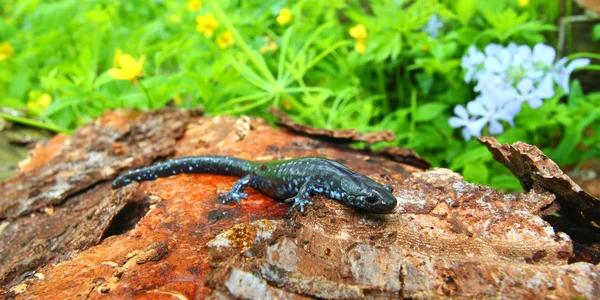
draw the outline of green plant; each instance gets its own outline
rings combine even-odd
[[[208,114],[250,114],[268,117],[266,107],[276,104],[300,122],[331,129],[353,128],[363,132],[390,128],[398,137],[392,144],[415,149],[435,165],[460,170],[469,181],[517,190],[519,183],[474,140],[466,142],[448,123],[453,108],[474,98],[472,87],[464,82],[460,59],[471,45],[482,47],[490,43],[552,44],[559,8],[555,1],[535,0],[528,1],[440,0],[408,1],[396,0],[358,1],[327,1],[307,0],[292,2],[277,0],[258,1],[210,0],[190,2],[138,0],[126,1],[19,0],[2,3],[0,25],[0,106],[15,108],[27,113],[27,117],[0,116],[18,122],[59,132],[70,132],[108,110],[123,107],[150,109],[173,105],[189,108],[203,105]],[[497,137],[502,142],[523,141],[538,145],[556,161],[566,165],[576,165],[598,154],[598,92],[583,94],[577,80],[572,82],[570,96],[557,94],[536,111],[526,107],[516,119],[516,125]],[[119,58],[125,55],[142,66],[138,69],[134,64],[122,64]],[[596,53],[579,53],[569,57],[600,58]],[[599,65],[589,65],[587,70],[598,71]],[[112,69],[125,71],[118,77]]]

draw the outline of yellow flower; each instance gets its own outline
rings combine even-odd
[[[196,11],[202,7],[202,2],[199,0],[189,0],[187,6],[188,4],[188,9],[193,12]]]
[[[278,48],[277,42],[271,40],[271,39],[269,36],[265,36],[264,39],[265,43],[259,50],[261,54],[264,54],[268,52],[273,52],[277,50]]]
[[[183,99],[180,94],[176,94],[173,96],[173,100],[176,105],[181,105],[179,104],[183,103]]]
[[[113,58],[113,65],[115,65],[115,66],[119,64],[120,59],[123,54],[122,50],[120,48],[116,48],[118,49],[115,49],[115,54]]]
[[[5,60],[13,56],[14,52],[14,48],[12,46],[9,41],[2,41],[4,42],[0,43],[0,61]]]
[[[349,34],[355,39],[356,39],[355,49],[357,53],[362,54],[364,53],[366,49],[366,45],[365,41],[368,36],[366,29],[363,24],[359,24],[349,29]]]
[[[52,102],[52,98],[49,94],[45,93],[41,94],[37,99],[32,99],[35,98],[38,94],[39,96],[39,91],[32,91],[28,94],[30,99],[27,103],[27,107],[33,115],[38,115],[42,113],[49,107]]]
[[[44,93],[39,97],[37,101],[40,105],[42,108],[47,109],[50,105],[52,103],[52,99],[50,95],[46,93]]]
[[[119,59],[119,63],[120,69],[115,68],[109,69],[108,73],[113,79],[122,80],[134,80],[141,76],[145,59],[143,55],[137,63],[130,54],[122,54]]]
[[[27,108],[32,112],[35,114],[37,114],[38,110],[38,107],[35,101],[29,100],[27,103]]]
[[[174,13],[169,16],[169,22],[173,24],[177,24],[180,23],[181,19],[179,15],[175,13]]]
[[[198,32],[204,33],[205,37],[210,38],[213,34],[215,29],[217,29],[219,25],[214,16],[212,13],[209,13],[204,16],[198,16],[196,19],[197,23],[197,28],[196,28]]]
[[[359,24],[349,29],[349,33],[351,36],[352,37],[357,40],[365,40],[368,36],[366,29],[363,24]]]
[[[424,44],[420,47],[421,51],[426,52],[430,51],[429,50],[429,46],[425,44]]]
[[[530,0],[518,0],[518,6],[522,8],[528,6],[530,2]]]
[[[263,54],[267,53],[269,50],[269,49],[268,45],[263,45],[259,50],[260,53]]]
[[[229,30],[217,37],[216,42],[219,47],[223,49],[228,47],[234,45],[234,40],[231,30],[230,32]]]
[[[355,49],[357,53],[362,54],[365,52],[366,48],[365,40],[357,40],[357,41],[355,45]]]
[[[272,52],[276,51],[278,48],[278,46],[276,42],[271,42],[269,45],[269,50]]]
[[[282,105],[285,109],[289,111],[290,110],[293,108],[291,103],[290,102],[287,98],[283,98],[285,99],[282,99]]]
[[[277,20],[278,23],[282,25],[288,24],[291,20],[292,16],[291,11],[289,8],[283,8],[280,12],[276,20]]]

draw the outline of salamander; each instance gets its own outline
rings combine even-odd
[[[127,185],[134,181],[138,182],[154,180],[160,177],[167,177],[183,173],[205,173],[236,176],[240,178],[227,193],[220,194],[219,197],[223,202],[236,201],[240,204],[242,199],[248,199],[248,195],[243,191],[248,187],[253,187],[272,198],[293,204],[290,211],[297,207],[304,213],[305,205],[311,205],[310,195],[319,194],[340,201],[349,207],[375,213],[385,213],[390,212],[395,208],[397,201],[391,186],[381,184],[334,161],[318,157],[306,157],[287,160],[279,160],[264,162],[254,162],[230,156],[192,156],[174,159],[149,166],[130,171],[116,178],[112,184],[113,189]]]

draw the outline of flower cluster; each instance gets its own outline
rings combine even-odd
[[[213,36],[214,32],[219,26],[219,25],[216,19],[212,13],[208,13],[208,14],[201,16],[196,17],[196,19],[197,25],[196,30],[201,33],[204,33],[205,37],[209,38]]]
[[[513,118],[520,112],[523,103],[527,102],[531,108],[538,108],[543,104],[543,100],[553,97],[555,93],[554,89],[555,83],[563,89],[565,93],[569,93],[569,79],[571,72],[575,69],[583,67],[590,63],[590,59],[575,59],[567,64],[568,58],[563,58],[554,63],[556,52],[552,47],[544,44],[536,44],[533,49],[525,45],[510,44],[506,47],[495,44],[488,44],[482,53],[473,46],[469,47],[467,55],[462,57],[462,67],[467,71],[464,78],[466,82],[476,81],[474,91],[479,92],[479,96],[465,107],[461,105],[456,106],[454,111],[457,116],[449,118],[450,125],[455,128],[463,127],[462,133],[467,141],[473,136],[478,137],[485,126],[489,124],[488,130],[489,134],[499,134],[503,132],[504,128],[500,121],[506,121],[509,125],[514,126]]]
[[[205,38],[211,38],[219,27],[219,23],[211,12],[201,16],[197,16],[196,19],[197,25],[196,30],[201,33],[204,33]],[[233,46],[235,42],[233,34],[229,29],[216,37],[216,43],[219,48],[224,49]]]
[[[29,92],[29,100],[27,103],[27,108],[29,109],[29,113],[33,115],[40,115],[49,107],[52,102],[52,98],[49,94],[38,91],[33,90]]]
[[[265,44],[260,48],[259,52],[262,54],[264,54],[268,52],[273,52],[277,50],[278,49],[278,45],[277,42],[272,40],[269,36],[265,36],[264,39]]]

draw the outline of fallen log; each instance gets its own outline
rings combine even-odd
[[[358,151],[342,144],[273,128],[261,119],[193,116],[177,109],[151,113],[109,112],[92,124],[81,128],[71,137],[58,137],[36,151],[30,160],[22,164],[20,175],[0,186],[2,285],[4,296],[22,298],[127,298],[140,297],[219,298],[346,298],[381,297],[391,298],[480,297],[511,298],[574,297],[597,298],[600,294],[600,266],[585,262],[568,263],[573,251],[571,236],[556,230],[542,218],[544,210],[555,202],[555,194],[535,189],[524,193],[504,194],[491,188],[465,182],[460,175],[446,169],[425,170],[393,160],[384,153]],[[216,194],[228,190],[238,177],[203,174],[185,174],[132,185],[120,190],[110,190],[107,183],[119,173],[163,159],[193,155],[229,155],[259,161],[307,156],[320,156],[335,160],[382,183],[393,185],[398,205],[392,214],[374,215],[354,210],[321,196],[315,196],[306,213],[288,212],[289,205],[275,201],[255,190],[249,189],[249,199],[237,204],[222,205]],[[36,249],[35,260],[25,255],[32,247]],[[81,243],[81,236],[93,237]]]

